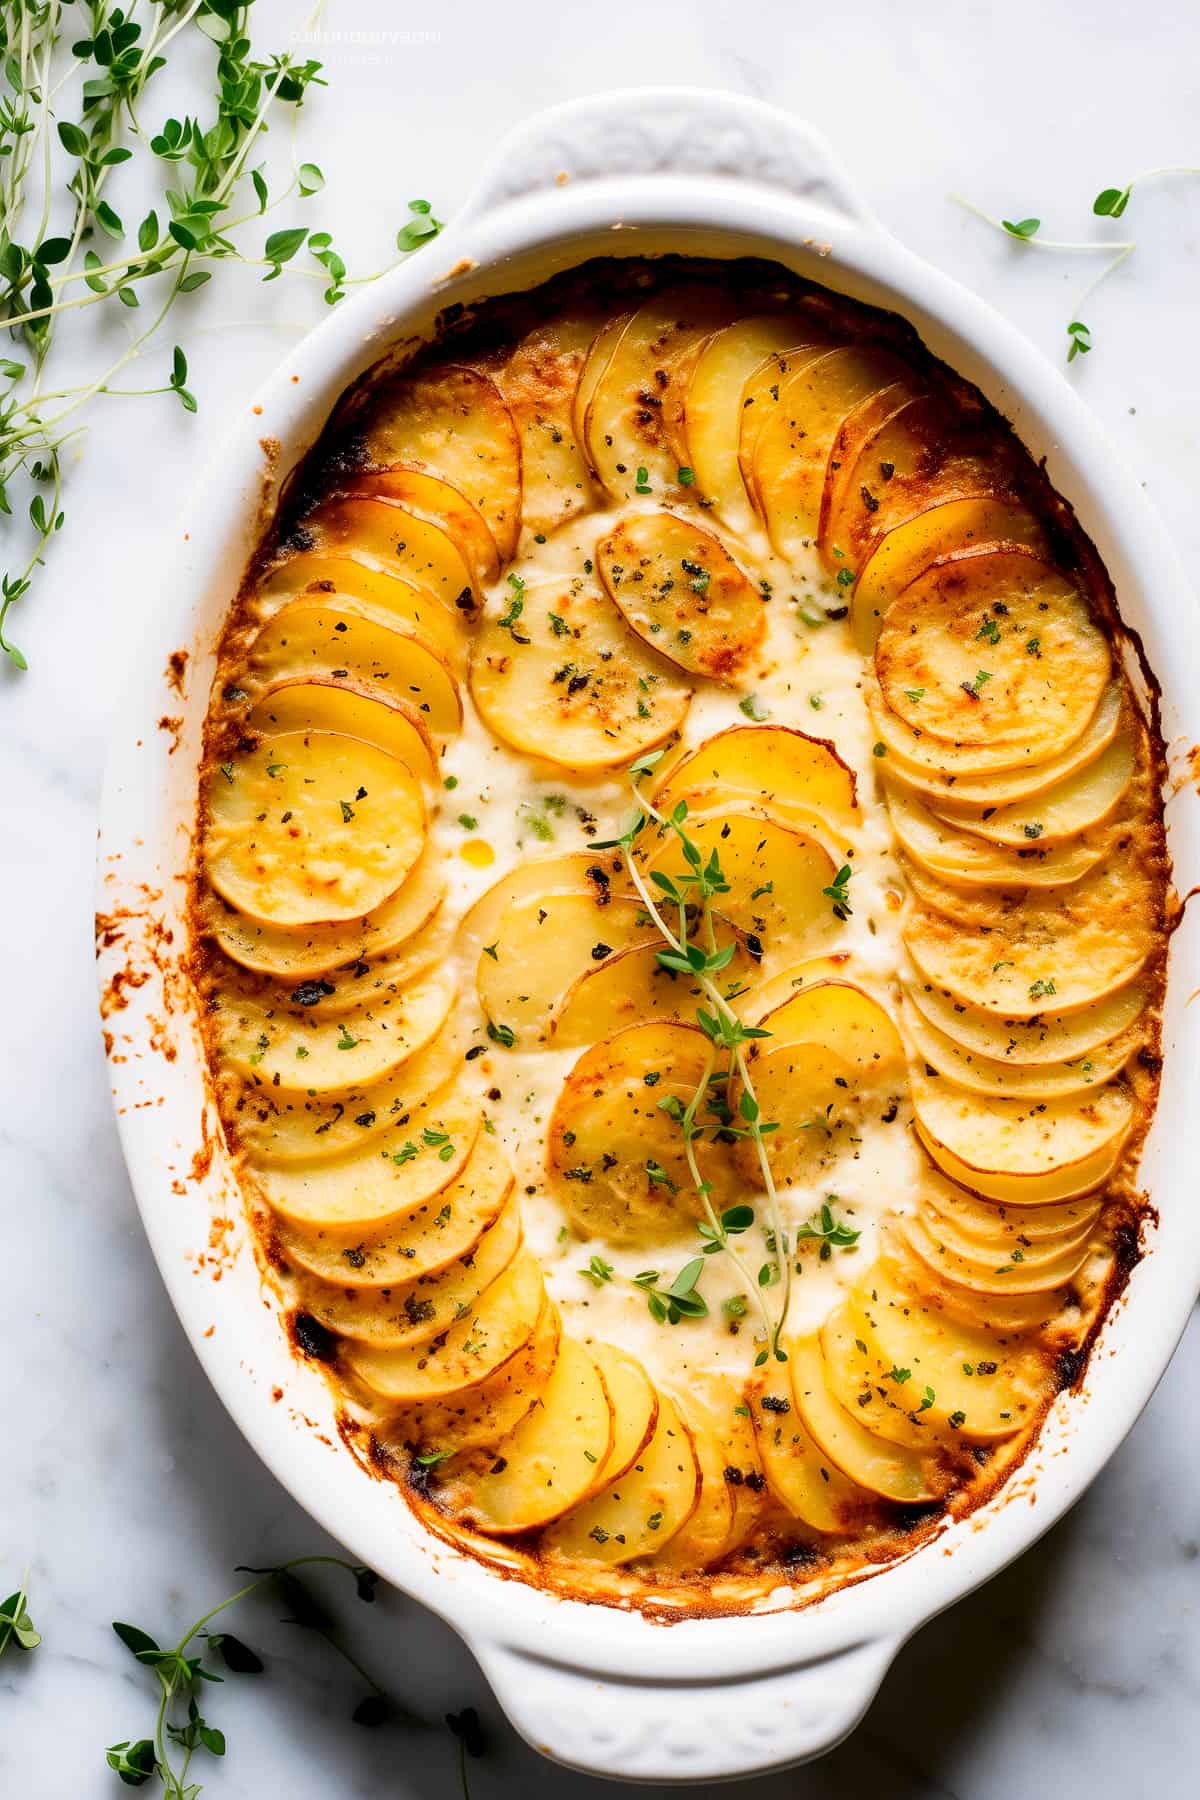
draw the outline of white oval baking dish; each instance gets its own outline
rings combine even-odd
[[[437,243],[339,309],[293,353],[246,411],[192,496],[161,557],[139,556],[143,594],[128,597],[140,641],[108,768],[99,856],[100,961],[114,1090],[124,1150],[148,1235],[181,1320],[212,1383],[249,1441],[287,1489],[356,1556],[450,1621],[474,1651],[510,1719],[536,1748],[576,1768],[628,1779],[693,1782],[762,1771],[816,1757],[859,1721],[896,1651],[917,1626],[1010,1562],[1077,1499],[1138,1417],[1183,1330],[1200,1278],[1196,1108],[1189,1090],[1200,1059],[1200,1009],[1184,1010],[1200,979],[1199,934],[1185,921],[1172,947],[1161,1102],[1142,1166],[1158,1219],[1128,1290],[1108,1321],[1080,1393],[1060,1396],[1030,1458],[1006,1492],[913,1556],[805,1611],[654,1626],[639,1615],[560,1600],[495,1575],[427,1535],[392,1486],[368,1476],[338,1439],[325,1382],[293,1360],[274,1314],[265,1306],[205,1077],[180,956],[196,765],[218,630],[257,528],[266,439],[276,440],[282,474],[315,436],[337,394],[397,337],[423,333],[448,303],[522,288],[596,253],[756,254],[910,318],[934,353],[984,389],[1070,501],[1108,564],[1125,617],[1162,682],[1164,737],[1180,751],[1196,738],[1200,666],[1192,594],[1143,494],[1062,376],[983,303],[904,250],[870,215],[819,136],[780,112],[731,95],[677,88],[617,92],[552,109],[511,134],[459,218]],[[1184,782],[1167,809],[1178,889],[1200,879],[1200,806]]]

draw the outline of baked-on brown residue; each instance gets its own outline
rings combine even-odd
[[[165,671],[167,685],[182,696],[190,654],[185,650],[175,650],[169,656]]]

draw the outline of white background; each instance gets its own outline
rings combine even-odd
[[[93,998],[90,867],[104,745],[141,618],[125,599],[129,563],[159,557],[164,593],[172,571],[159,539],[196,467],[258,382],[322,311],[319,284],[227,270],[187,305],[131,386],[163,380],[175,336],[187,347],[201,412],[189,419],[171,398],[103,403],[70,471],[66,528],[35,594],[11,624],[32,672],[0,683],[3,784],[3,1141],[5,1264],[0,1286],[0,1595],[27,1565],[42,1651],[0,1663],[0,1793],[15,1800],[87,1800],[121,1791],[102,1765],[105,1744],[150,1728],[151,1686],[110,1633],[111,1618],[133,1619],[165,1640],[234,1585],[233,1568],[322,1547],[320,1535],[252,1458],[210,1394],[169,1310],[137,1225],[112,1126]],[[888,0],[687,0],[434,7],[334,0],[320,21],[330,85],[306,106],[299,143],[329,177],[324,194],[274,220],[332,228],[353,271],[383,264],[413,194],[450,217],[503,129],[551,101],[620,84],[678,82],[730,88],[779,103],[823,128],[882,219],[915,250],[986,296],[1057,360],[1095,260],[1012,245],[951,203],[951,189],[1006,217],[1041,216],[1044,235],[1137,237],[1138,253],[1085,307],[1096,349],[1070,370],[1191,561],[1197,553],[1200,178],[1168,177],[1140,189],[1119,227],[1091,219],[1093,195],[1158,164],[1200,162],[1200,10],[1192,3]],[[1200,1749],[1200,1457],[1195,1426],[1200,1334],[1193,1330],[1142,1423],[1075,1513],[992,1586],[925,1630],[901,1656],[855,1739],[813,1770],[745,1785],[766,1800],[1019,1800],[1192,1792]],[[455,1749],[444,1731],[365,1733],[347,1722],[361,1687],[322,1647],[253,1604],[233,1626],[271,1658],[268,1678],[212,1690],[211,1713],[228,1729],[229,1758],[198,1770],[212,1799],[454,1794]],[[549,1767],[514,1740],[449,1631],[391,1594],[370,1611],[337,1591],[349,1638],[382,1682],[430,1719],[474,1702],[489,1726],[489,1757],[471,1767],[476,1800],[515,1794],[582,1797],[600,1786]],[[261,48],[283,48],[306,21],[287,0],[258,0],[253,27]],[[187,83],[150,92],[147,120],[201,104]],[[92,357],[130,325],[125,314],[83,333]],[[125,217],[140,217],[137,175],[112,188]],[[400,42],[350,41],[369,33],[401,33]]]

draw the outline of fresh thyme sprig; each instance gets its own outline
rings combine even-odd
[[[8,328],[16,354],[0,359],[0,513],[7,516],[6,536],[28,527],[0,581],[0,648],[17,669],[27,668],[27,657],[6,633],[10,608],[25,597],[64,516],[61,504],[63,450],[82,430],[79,414],[95,397],[174,394],[186,411],[196,411],[183,350],[176,345],[168,378],[144,387],[117,386],[120,373],[144,354],[179,299],[206,284],[222,261],[261,267],[272,281],[286,268],[320,282],[328,305],[368,275],[351,279],[329,233],[294,224],[269,232],[258,251],[245,243],[267,213],[320,192],[324,177],[316,163],[297,164],[275,193],[257,156],[279,111],[299,108],[310,88],[324,84],[320,63],[283,54],[256,57],[247,31],[252,0],[85,0],[7,0],[0,8],[0,327]],[[136,331],[120,355],[76,386],[53,388],[48,383],[48,358],[66,316],[98,305],[136,312],[149,295],[148,324]],[[216,56],[212,117],[167,118],[156,131],[143,120],[148,85],[167,64],[171,42],[185,30],[208,39]],[[150,161],[161,181],[161,201],[129,228],[109,198],[110,179],[135,154]],[[396,247],[406,254],[441,230],[426,201],[412,201]],[[105,240],[121,249],[105,256],[94,247]],[[65,230],[53,228],[66,203]],[[303,248],[312,262],[294,263]]]

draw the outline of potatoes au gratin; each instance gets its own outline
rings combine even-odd
[[[439,1533],[503,1570],[557,1591],[677,1613],[803,1600],[888,1562],[995,1492],[1024,1456],[1056,1392],[1072,1383],[1138,1249],[1137,1153],[1155,1101],[1169,912],[1158,737],[1131,672],[1109,579],[1074,515],[981,394],[932,358],[906,324],[760,263],[598,261],[529,293],[452,311],[429,346],[401,346],[347,392],[284,492],[225,628],[207,725],[194,890],[195,964],[215,1089],[269,1280],[299,1352],[325,1366],[348,1445]]]

